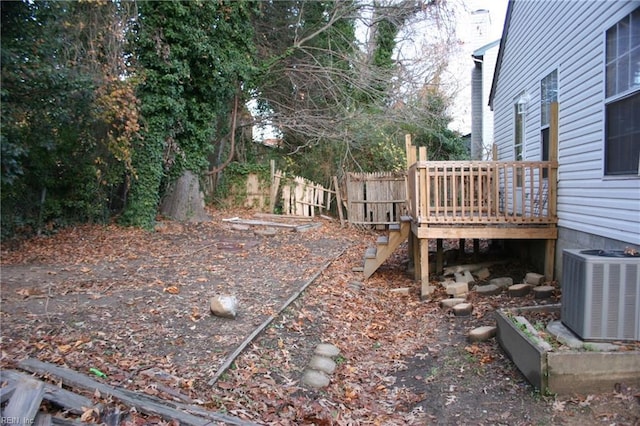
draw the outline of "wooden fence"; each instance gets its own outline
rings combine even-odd
[[[400,222],[400,216],[407,214],[406,203],[406,174],[402,172],[380,172],[376,173],[348,173],[346,180],[347,208],[349,223],[357,225],[381,225],[396,224]]]
[[[336,199],[341,222],[343,221],[340,196],[337,184],[337,179],[334,178],[334,189],[329,189],[302,177],[298,176],[287,177],[284,172],[275,169],[274,163],[272,161],[271,180],[270,211],[274,213],[277,198],[281,199],[282,209],[282,214],[311,217],[315,217],[316,212],[326,212],[330,211],[333,199]]]

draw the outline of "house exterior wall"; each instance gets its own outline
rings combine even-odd
[[[556,253],[556,265],[561,266],[562,248],[623,248],[627,246],[640,247],[640,176],[610,177],[604,175],[605,31],[640,5],[637,1],[577,2],[534,2],[512,1],[510,21],[502,47],[502,59],[498,77],[493,89],[494,128],[499,160],[514,159],[514,104],[523,94],[528,100],[524,122],[525,129],[524,160],[541,160],[541,80],[556,68],[558,77],[559,124],[558,171],[558,216],[559,238]]]

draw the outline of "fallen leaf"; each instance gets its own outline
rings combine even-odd
[[[170,286],[165,288],[164,287],[163,291],[172,294],[178,294],[179,292],[179,291],[178,287],[174,286]]]

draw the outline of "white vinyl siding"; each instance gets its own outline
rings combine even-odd
[[[559,137],[558,208],[559,226],[640,245],[640,178],[609,178],[604,176],[605,58],[605,31],[637,7],[639,2],[626,1],[608,2],[536,2],[516,0],[511,5],[511,19],[506,38],[503,42],[502,60],[493,99],[495,140],[498,145],[499,159],[512,159],[514,135],[513,101],[523,90],[531,96],[525,120],[525,160],[540,160],[541,105],[540,81],[557,68],[559,95]]]

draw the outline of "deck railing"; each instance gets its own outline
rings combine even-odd
[[[488,161],[417,161],[409,167],[407,185],[409,209],[413,218],[419,223],[458,224],[497,224],[501,223],[524,224],[552,224],[557,222],[556,209],[556,190],[557,162],[545,161],[526,161],[510,162]]]

